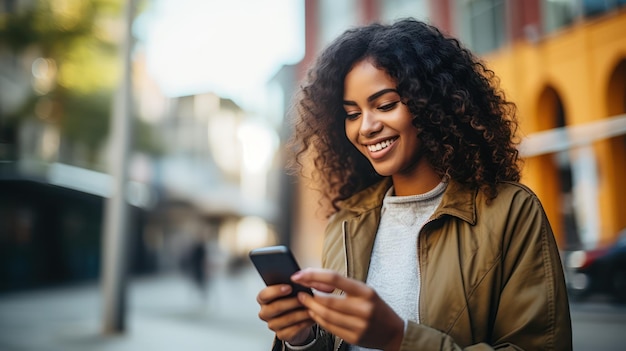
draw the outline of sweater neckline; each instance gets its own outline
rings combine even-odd
[[[448,183],[444,181],[442,181],[434,188],[427,192],[422,194],[402,196],[398,196],[394,195],[394,187],[392,186],[388,189],[384,197],[384,203],[401,203],[416,202],[427,201],[438,197],[442,195],[446,188]]]

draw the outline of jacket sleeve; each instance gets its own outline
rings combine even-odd
[[[334,337],[320,327],[316,327],[316,338],[315,343],[306,349],[306,351],[333,351],[334,347]],[[272,351],[290,351],[291,349],[287,346],[285,342],[275,337],[274,342],[272,347]]]
[[[463,348],[455,343],[452,337],[438,330],[410,321],[401,346],[401,351],[418,350],[456,350],[477,351],[500,350],[524,350],[514,345],[508,344],[501,344],[493,347],[485,343],[480,343]]]
[[[500,294],[492,336],[495,345],[511,343],[524,349],[537,350],[572,350],[571,323],[568,298],[560,255],[551,227],[541,204],[536,196],[526,188],[527,192],[519,192],[513,201],[503,243],[502,254]]]
[[[417,350],[572,350],[571,324],[568,300],[559,252],[550,226],[544,211],[537,197],[529,191],[519,191],[510,205],[502,239],[502,255],[492,270],[495,293],[495,304],[492,315],[489,319],[490,339],[489,343],[478,343],[464,348],[457,344],[450,335],[430,327],[411,322],[407,327],[401,348],[402,351]]]

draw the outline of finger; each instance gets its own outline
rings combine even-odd
[[[369,318],[373,311],[374,305],[368,300],[358,297],[346,295],[316,294],[313,300],[315,303],[343,314],[356,316],[360,318]],[[310,296],[299,298],[300,303],[310,309],[310,306],[305,305],[306,299],[311,297]]]
[[[354,321],[345,320],[345,323],[337,323],[331,319],[327,319],[318,314],[311,310],[307,310],[312,319],[322,328],[332,334],[337,336],[350,344],[358,345],[359,341],[359,334],[355,328],[361,321],[355,318]]]
[[[386,345],[380,342],[388,339],[385,334],[374,334],[373,331],[380,329],[376,327],[372,330],[367,319],[360,318],[356,316],[345,315],[332,310],[328,310],[324,312],[320,313],[317,309],[313,308],[308,310],[310,316],[318,325],[328,332],[341,338],[350,344],[362,346],[374,349],[386,349]],[[401,328],[404,323],[401,320]],[[367,340],[368,336],[371,340]]]
[[[293,327],[294,326],[305,323],[313,323],[313,321],[308,313],[307,309],[302,308],[297,310],[293,310],[288,313],[283,314],[271,319],[267,321],[268,328],[276,332]]]
[[[288,313],[291,311],[300,309],[304,308],[300,301],[297,298],[293,297],[291,298],[282,298],[274,300],[271,303],[262,305],[260,311],[258,315],[261,320],[268,321],[275,318],[281,315]]]
[[[345,327],[351,330],[350,326],[361,327],[364,322],[370,319],[373,309],[373,305],[361,299],[342,296],[332,295],[321,296],[317,295],[313,297],[304,294],[298,296],[299,302],[309,310],[320,316],[326,320]],[[361,319],[362,323],[355,323],[353,318]]]
[[[312,297],[308,296],[298,296],[302,303],[307,309],[311,317],[319,323],[330,324],[343,329],[352,330],[365,327],[365,322],[362,317],[361,304],[356,304],[348,299],[343,299],[331,296],[327,298]],[[327,302],[331,302],[334,306],[338,306],[341,309],[335,309],[329,306]],[[355,311],[357,313],[351,313]]]
[[[313,289],[319,291],[326,293],[330,293],[334,292],[336,288],[334,286],[326,284],[320,283],[313,283],[312,286],[308,286]]]
[[[286,296],[290,294],[292,290],[291,286],[287,284],[280,284],[268,286],[262,289],[257,296],[257,303],[261,305],[268,304],[275,300]]]
[[[307,268],[296,273],[292,276],[292,280],[300,284],[315,288],[320,287],[330,288],[331,287],[342,290],[347,294],[351,295],[360,296],[369,294],[370,289],[363,283],[356,280],[345,277],[332,270]]]

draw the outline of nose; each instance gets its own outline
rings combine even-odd
[[[369,112],[362,112],[361,124],[359,131],[360,135],[367,137],[371,137],[375,135],[382,130],[383,124],[377,117],[375,113]]]

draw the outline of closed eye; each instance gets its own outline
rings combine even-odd
[[[397,105],[399,102],[400,101],[395,101],[390,103],[382,105],[383,106],[378,107],[378,110],[385,112],[393,110]]]
[[[353,113],[346,113],[346,119],[349,120],[355,120],[362,114],[359,112],[355,112]]]

